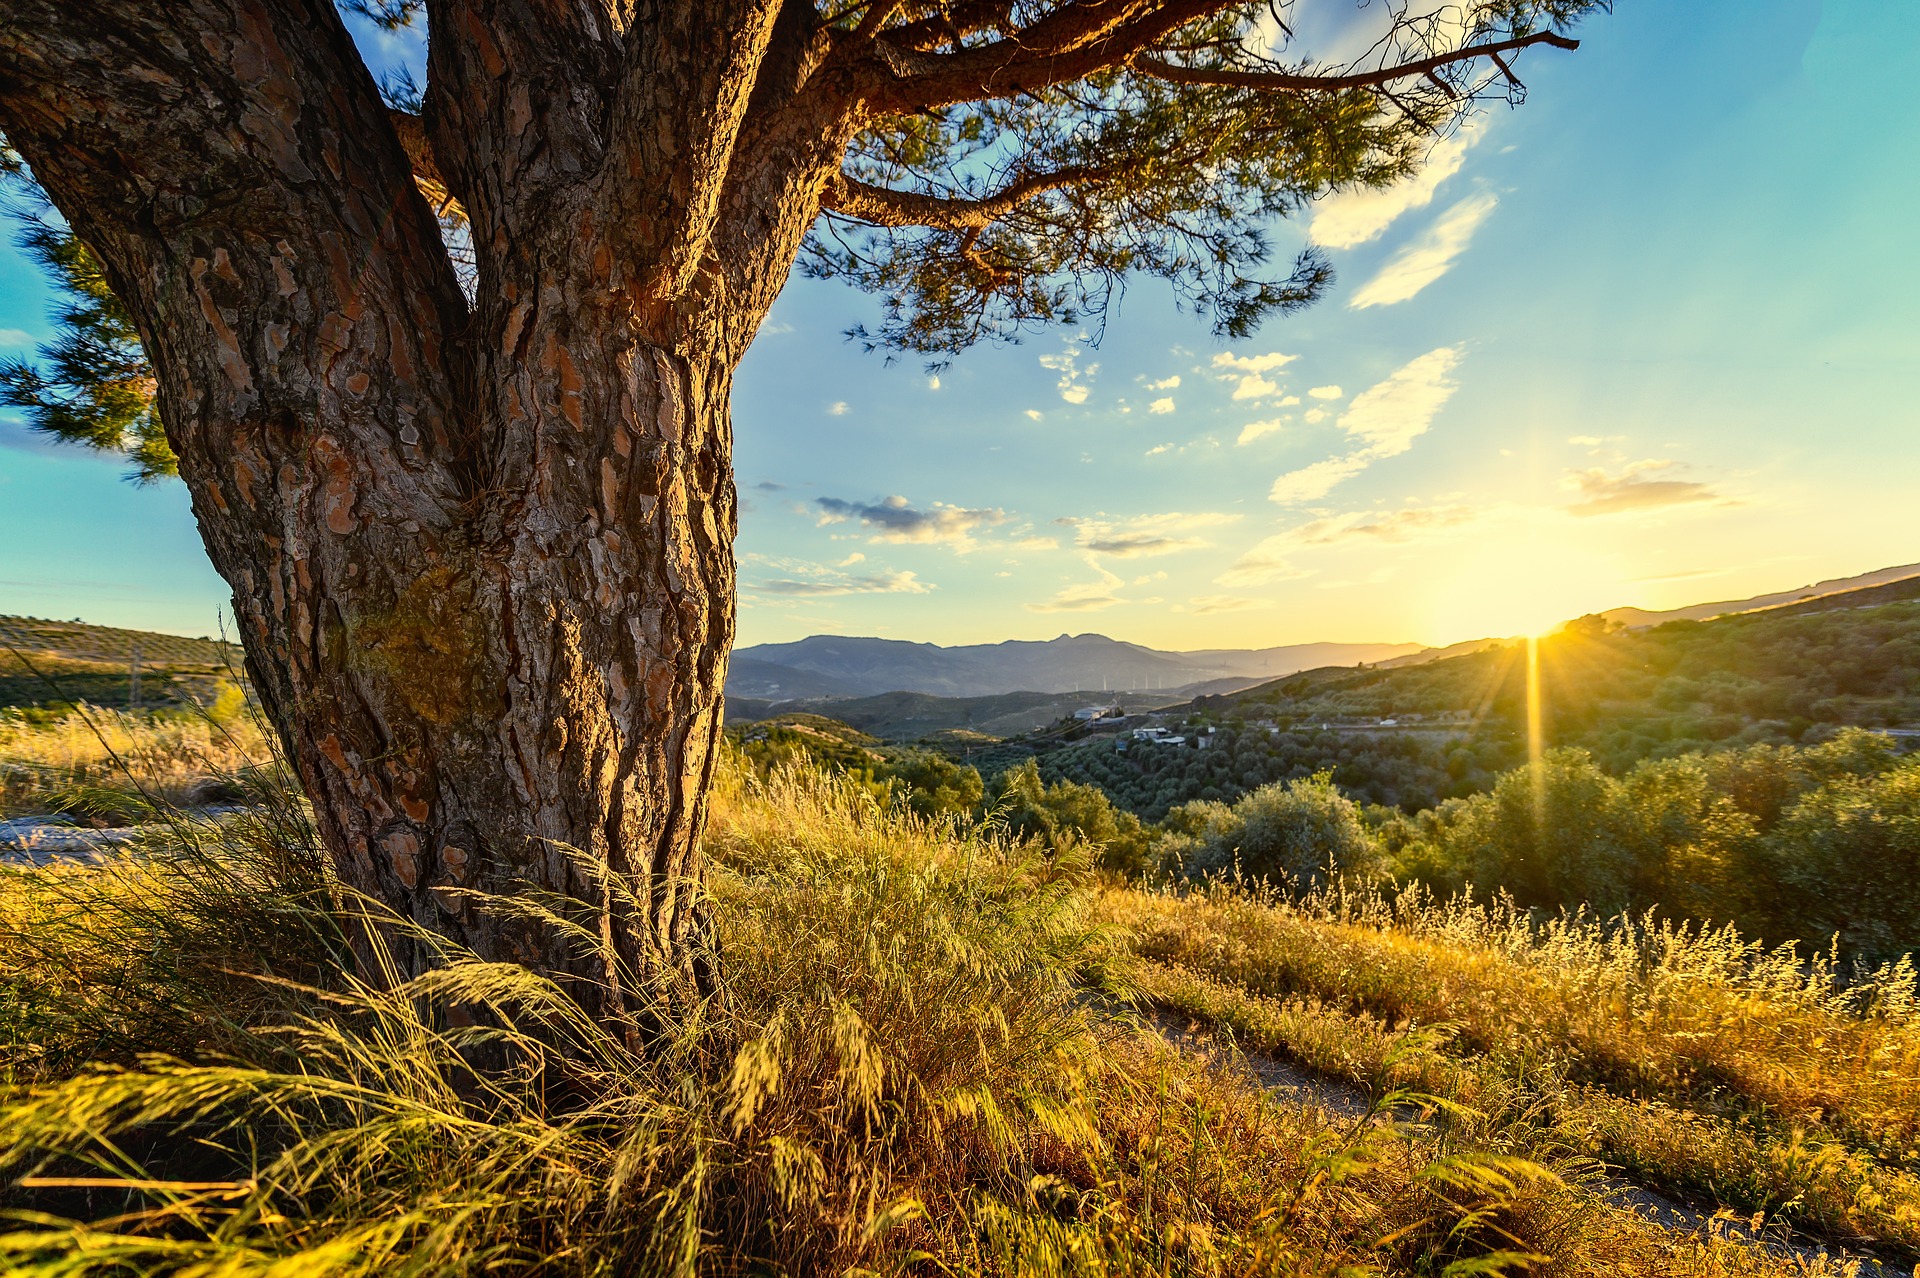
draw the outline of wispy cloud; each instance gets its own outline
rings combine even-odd
[[[1114,591],[1124,584],[1124,579],[1101,566],[1091,553],[1084,558],[1098,576],[1096,580],[1066,587],[1049,600],[1025,605],[1029,610],[1042,613],[1095,611],[1125,603]]]
[[[1077,364],[1083,348],[1069,341],[1060,353],[1039,356],[1038,361],[1044,367],[1059,374],[1056,385],[1062,399],[1071,404],[1084,404],[1090,395],[1090,383],[1099,370],[1099,363],[1090,364],[1083,369]]]
[[[1242,516],[1220,512],[1166,512],[1120,519],[1067,517],[1056,521],[1075,529],[1077,546],[1086,551],[1118,558],[1144,557],[1208,547],[1211,543],[1193,534],[1198,530],[1237,522]]]
[[[1327,495],[1334,487],[1364,470],[1369,461],[1360,454],[1346,456],[1326,459],[1287,473],[1276,479],[1270,489],[1269,500],[1283,505],[1298,504],[1317,500]]]
[[[0,347],[12,348],[32,345],[34,340],[32,334],[17,328],[0,328]]]
[[[1344,393],[1343,388],[1336,384],[1311,388],[1307,393],[1311,397],[1324,400],[1335,400],[1343,397]]]
[[[866,575],[854,575],[823,569],[818,575],[806,578],[793,577],[764,579],[754,582],[750,588],[757,593],[793,597],[828,597],[858,594],[926,594],[934,588],[931,584],[919,581],[913,571],[889,571]]]
[[[1007,522],[1008,514],[999,508],[969,509],[936,502],[926,509],[915,508],[904,496],[893,495],[879,502],[865,503],[829,497],[815,499],[821,525],[857,520],[864,527],[873,530],[875,542],[945,544],[962,551],[974,548],[973,533]]]
[[[1419,506],[1388,512],[1352,512],[1318,518],[1260,540],[1215,580],[1223,586],[1239,587],[1310,575],[1294,563],[1294,556],[1302,551],[1360,542],[1405,543],[1463,525],[1477,519],[1483,512],[1465,505]]]
[[[1270,599],[1227,595],[1209,595],[1192,598],[1190,602],[1193,612],[1197,615],[1258,610],[1272,607],[1274,601]]]
[[[1180,374],[1174,374],[1165,378],[1154,380],[1139,379],[1150,390],[1166,390],[1177,389],[1181,384],[1182,380]]]
[[[828,406],[826,410],[829,415],[838,416],[846,415],[849,411],[849,404],[845,401],[836,401]]]
[[[744,585],[743,593],[796,598],[840,596],[858,594],[925,594],[936,588],[930,583],[920,581],[913,571],[875,570],[863,573],[847,573],[844,569],[864,562],[864,556],[855,553],[832,567],[807,560],[750,554],[743,555],[743,562],[752,565],[761,575],[750,577]]]
[[[1445,212],[1426,233],[1394,255],[1376,275],[1357,292],[1348,305],[1360,309],[1406,301],[1443,276],[1469,245],[1476,231],[1497,206],[1497,197],[1487,191],[1464,199]]]
[[[1384,189],[1353,189],[1328,196],[1317,204],[1309,229],[1310,240],[1322,247],[1341,249],[1354,247],[1378,237],[1397,219],[1409,210],[1430,204],[1439,186],[1461,169],[1468,151],[1480,137],[1480,129],[1470,125],[1433,146],[1424,165],[1411,178]]]
[[[1355,397],[1339,420],[1339,427],[1360,446],[1345,456],[1327,459],[1281,476],[1275,481],[1269,495],[1276,503],[1291,504],[1316,500],[1375,461],[1405,453],[1430,424],[1458,387],[1450,377],[1460,358],[1457,348],[1441,347],[1411,361],[1384,380]]]
[[[1580,499],[1566,509],[1575,516],[1585,517],[1722,501],[1721,495],[1705,483],[1668,477],[1677,467],[1672,460],[1648,459],[1629,464],[1617,474],[1594,468],[1569,473],[1564,485],[1575,491]]]
[[[1422,534],[1459,526],[1476,518],[1479,513],[1475,508],[1463,505],[1436,507],[1413,507],[1385,513],[1357,512],[1317,519],[1283,534],[1297,546],[1324,546],[1357,541],[1404,542],[1416,539]]]

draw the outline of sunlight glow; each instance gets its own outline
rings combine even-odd
[[[1547,635],[1560,624],[1584,614],[1632,602],[1638,592],[1613,553],[1568,540],[1562,531],[1528,522],[1497,538],[1490,538],[1463,556],[1454,570],[1430,583],[1426,605],[1430,642],[1447,643],[1482,637],[1504,638]]]

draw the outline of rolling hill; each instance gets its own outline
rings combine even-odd
[[[29,617],[0,615],[0,707],[41,707],[79,702],[120,707],[131,704],[136,658],[139,671],[138,703],[145,708],[177,707],[212,700],[222,682],[236,678],[243,664],[239,645],[213,640]]]

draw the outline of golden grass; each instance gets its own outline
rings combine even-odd
[[[138,819],[154,802],[178,805],[203,796],[215,778],[236,778],[269,761],[271,752],[258,725],[239,706],[216,703],[208,715],[128,715],[95,707],[79,707],[46,722],[15,712],[0,711],[0,817],[69,809],[115,821]]]
[[[1866,1237],[1920,1255],[1920,1159],[1912,1146],[1920,1116],[1920,1031],[1909,964],[1886,968],[1845,985],[1825,963],[1803,963],[1787,952],[1763,953],[1730,935],[1656,926],[1609,930],[1574,919],[1534,929],[1521,916],[1411,897],[1399,901],[1334,893],[1294,903],[1218,888],[1183,897],[1118,888],[1103,894],[1097,916],[1129,930],[1146,965],[1134,978],[1144,998],[1231,1031],[1246,1045],[1363,1089],[1414,1085],[1483,1110],[1519,1112],[1534,1131],[1528,1146],[1564,1147],[1605,1159],[1644,1183],[1704,1201],[1775,1214],[1840,1240]],[[1446,1027],[1445,1050],[1395,1060],[1396,1047],[1413,1026]]]
[[[27,1036],[10,1042],[14,1084],[0,1091],[0,1270],[12,1275],[730,1274],[1285,1275],[1346,1274],[1747,1275],[1791,1270],[1729,1241],[1673,1236],[1583,1189],[1581,1167],[1525,1145],[1521,1128],[1387,1086],[1357,1121],[1276,1100],[1228,1064],[1181,1053],[1111,1010],[1131,943],[1085,865],[881,808],[852,784],[791,772],[722,781],[709,842],[727,998],[642,1055],[526,970],[450,954],[413,982],[354,967],[333,943],[351,903],[312,900],[313,868],[297,854],[276,870],[218,849],[156,865],[0,876],[0,990]],[[117,1065],[81,1066],[43,1043],[104,1034]],[[182,947],[206,961],[154,969],[149,955]],[[105,983],[146,984],[146,995],[117,1005]],[[1407,1067],[1389,1046],[1378,1062],[1388,1078]]]

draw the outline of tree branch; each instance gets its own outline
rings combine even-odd
[[[842,172],[830,177],[821,195],[821,209],[881,227],[921,226],[939,230],[976,232],[1016,209],[1022,203],[1049,190],[1103,180],[1115,176],[1119,170],[1111,166],[1079,166],[1024,177],[983,198],[965,199],[897,190],[861,181]]]
[[[1484,56],[1500,61],[1499,54],[1542,44],[1565,50],[1578,49],[1579,41],[1549,30],[1493,43],[1467,46],[1450,52],[1365,72],[1330,75],[1254,72],[1183,67],[1147,56],[1135,57],[1131,64],[1136,71],[1176,84],[1243,88],[1272,91],[1331,91],[1382,86],[1411,76],[1430,75],[1442,67]]]
[[[1076,0],[999,40],[945,54],[926,54],[907,30],[883,33],[865,48],[848,48],[849,57],[860,59],[850,95],[885,113],[906,114],[960,102],[1004,96],[1070,82],[1124,63],[1191,22],[1231,7],[1234,0]]]
[[[781,0],[706,0],[696,4],[641,6],[627,35],[627,51],[612,111],[606,161],[606,211],[631,234],[631,247],[647,275],[643,290],[662,298],[677,296],[690,284],[707,249],[724,187],[733,168],[735,144],[784,5]]]

